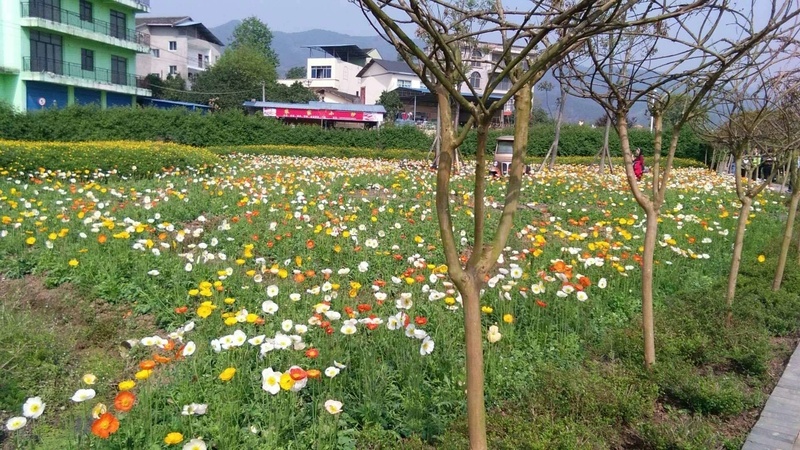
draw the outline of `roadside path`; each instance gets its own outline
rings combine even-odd
[[[744,445],[742,450],[800,450],[800,346],[797,347],[778,383],[771,394],[756,424],[751,431]]]

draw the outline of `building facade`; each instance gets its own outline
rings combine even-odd
[[[301,79],[288,79],[278,80],[279,83],[290,85],[299,82],[316,93],[320,99],[330,103],[363,103],[362,86],[361,81],[358,75],[369,62],[375,59],[380,59],[380,54],[374,49],[363,49],[355,45],[347,44],[343,45],[320,45],[308,46],[311,54],[307,60],[306,77]]]
[[[405,62],[375,59],[370,61],[357,75],[360,80],[361,86],[360,96],[365,104],[376,104],[381,95],[385,91],[392,91],[398,88],[420,89],[422,84],[420,79]]]
[[[151,51],[147,54],[140,54],[136,60],[136,70],[139,75],[157,74],[163,79],[170,75],[179,75],[187,81],[188,90],[195,76],[205,71],[212,65],[218,61],[222,53],[224,45],[206,26],[201,23],[193,21],[191,17],[183,16],[181,17],[154,17],[140,18],[136,20],[136,31],[149,37]]]
[[[31,0],[19,2],[3,0],[0,4],[0,49],[0,99],[23,111],[27,111],[78,104],[97,104],[103,107],[135,105],[137,96],[151,96],[150,92],[136,76],[136,55],[150,51],[147,37],[135,31],[135,14],[149,11],[149,0]]]

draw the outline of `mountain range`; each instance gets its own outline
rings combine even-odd
[[[316,45],[353,44],[365,48],[376,48],[384,59],[393,60],[397,59],[397,53],[393,46],[378,36],[355,36],[324,30],[314,29],[300,32],[289,32],[273,31],[272,47],[278,55],[280,63],[277,74],[282,77],[292,67],[301,66],[305,67],[307,59],[312,51],[306,47]],[[584,121],[590,124],[604,114],[603,109],[592,100],[574,97],[568,97],[565,109],[565,121],[572,123]],[[549,73],[542,79],[555,87],[549,92],[537,90],[535,97],[535,102],[540,105],[554,117],[557,112],[558,84],[555,78]],[[210,29],[223,43],[229,43],[234,30],[241,21],[235,20]],[[646,118],[644,105],[632,114],[642,126],[650,119]]]

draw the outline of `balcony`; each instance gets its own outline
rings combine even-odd
[[[149,51],[150,35],[138,32],[133,29],[128,29],[94,18],[90,21],[83,20],[78,13],[61,8],[36,2],[21,2],[22,18],[39,19],[55,24],[55,27],[51,27],[46,24],[39,25],[72,35],[69,29],[61,29],[60,26],[74,27],[86,31],[121,40],[127,43],[136,44],[134,50],[145,52]],[[88,38],[97,40],[91,36],[81,36]],[[137,0],[144,2],[150,0]]]
[[[68,62],[54,59],[23,57],[23,79],[70,85],[140,95],[150,95],[147,84],[144,79],[133,74],[95,67],[94,70],[83,70],[81,64]]]

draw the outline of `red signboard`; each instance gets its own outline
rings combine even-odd
[[[303,119],[353,121],[369,121],[374,120],[373,114],[366,114],[360,111],[341,111],[314,109],[276,108],[264,108],[264,115],[268,117]]]

